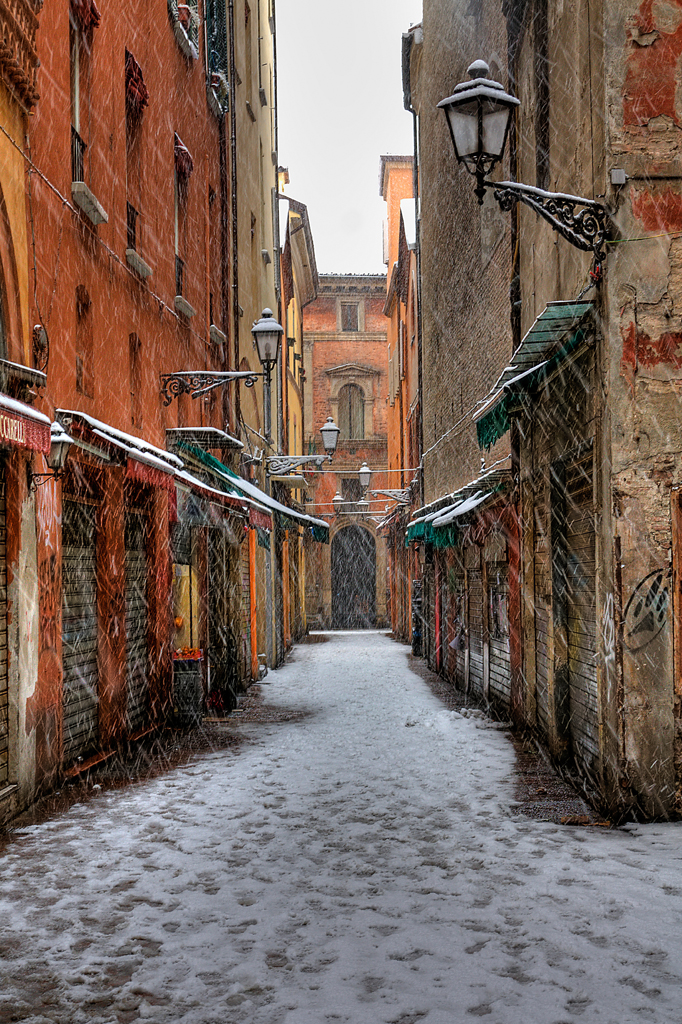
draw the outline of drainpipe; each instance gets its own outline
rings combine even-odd
[[[235,21],[234,14],[234,0],[228,0],[229,62],[230,92],[230,151],[231,195],[232,245],[232,304],[234,369],[239,370],[240,342],[239,267],[238,252],[237,143],[236,108],[236,70],[234,36]],[[241,418],[239,382],[235,382],[234,401],[235,437],[239,434]]]

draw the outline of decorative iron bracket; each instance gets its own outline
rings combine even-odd
[[[394,500],[399,503],[404,504],[409,504],[410,502],[411,492],[409,488],[405,489],[385,489],[373,490],[369,493],[374,497],[384,496]]]
[[[606,258],[605,242],[610,231],[610,219],[607,209],[596,201],[567,194],[548,192],[532,186],[510,181],[494,182],[485,180],[482,186],[492,189],[494,197],[504,212],[510,211],[515,203],[522,202],[543,218],[560,234],[574,246],[584,251],[593,251],[596,261],[600,263]]]
[[[168,406],[173,399],[183,394],[190,394],[193,399],[214,389],[237,379],[247,387],[253,387],[262,373],[247,371],[181,371],[173,374],[161,374],[161,393],[164,399],[164,405]]]
[[[325,462],[331,462],[331,455],[313,455],[294,457],[273,456],[266,459],[267,471],[270,475],[280,475],[285,474],[306,464],[315,464],[319,470]]]

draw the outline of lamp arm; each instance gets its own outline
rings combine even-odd
[[[332,462],[331,455],[314,455],[294,457],[284,457],[274,456],[267,459],[267,465],[268,473],[272,475],[277,475],[288,472],[303,465],[310,464],[315,464],[319,470],[325,462]]]
[[[509,212],[515,203],[522,202],[544,219],[560,234],[574,246],[584,251],[593,251],[596,261],[601,262],[606,258],[605,242],[610,232],[611,224],[607,209],[596,201],[561,193],[554,193],[520,183],[507,181],[499,182],[483,181],[483,187],[492,189],[494,197],[503,211]]]

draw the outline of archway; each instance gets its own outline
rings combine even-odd
[[[332,629],[372,629],[376,623],[376,546],[374,538],[369,531],[358,525],[351,525],[338,531],[332,539],[331,550],[332,618]]]

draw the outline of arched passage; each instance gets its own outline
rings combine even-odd
[[[331,550],[332,616],[332,629],[354,629],[373,628],[376,623],[376,546],[374,538],[368,530],[358,525],[351,525],[338,531],[332,539]]]

